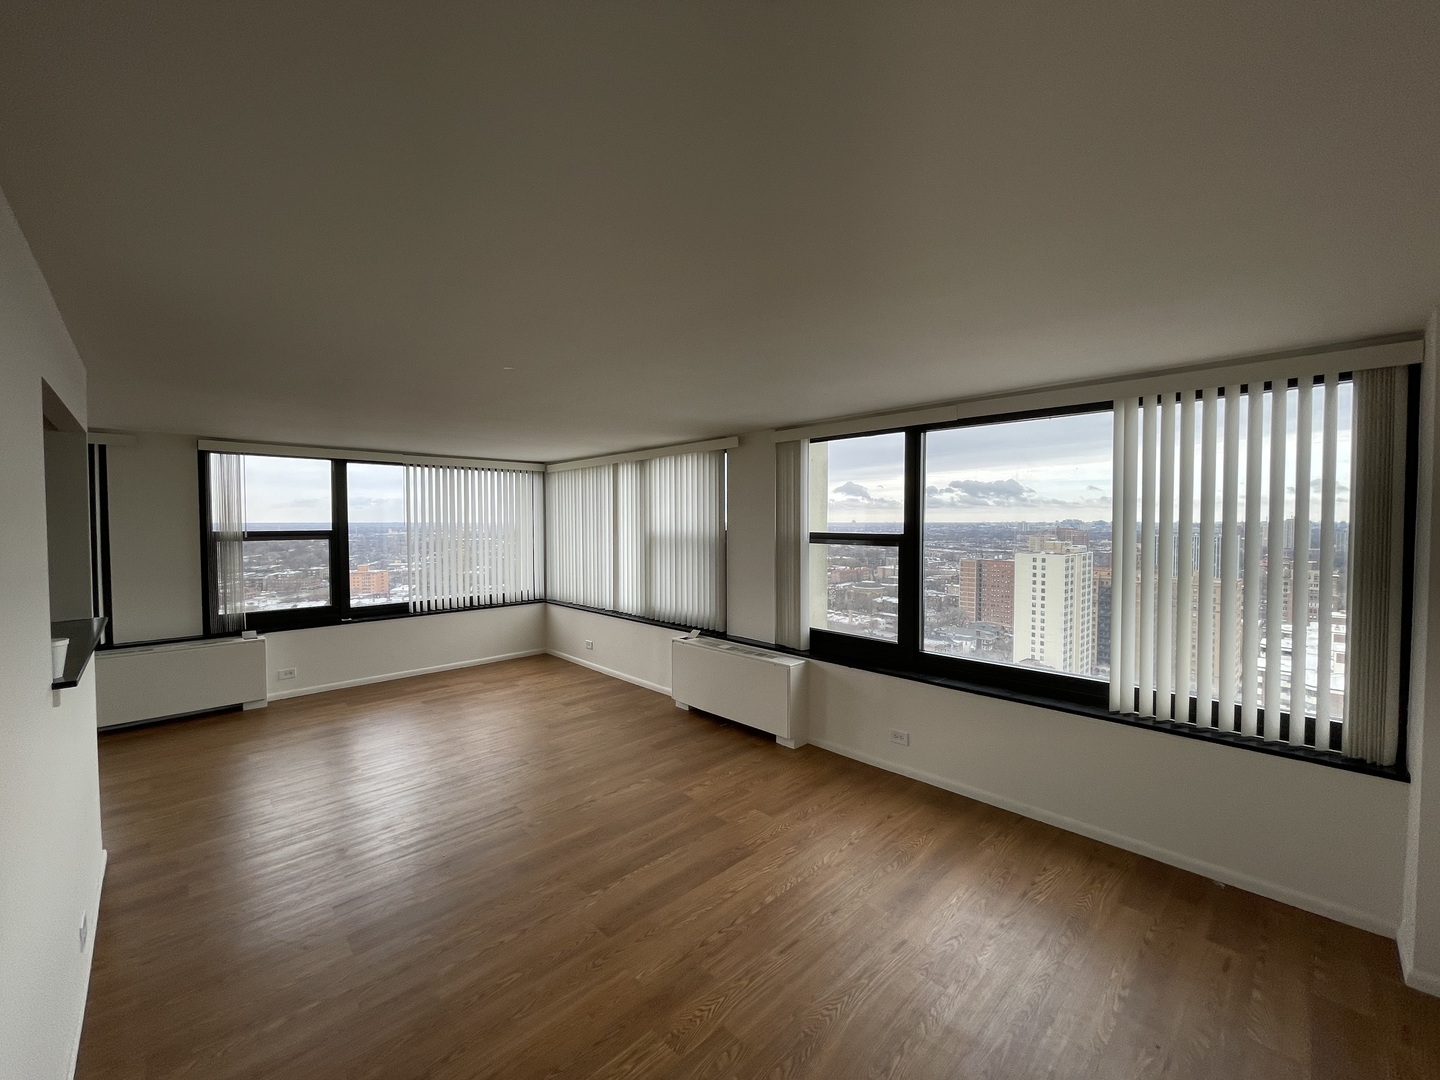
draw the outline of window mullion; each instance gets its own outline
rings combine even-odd
[[[346,461],[332,460],[331,465],[332,506],[330,539],[331,605],[339,618],[349,618],[351,613],[349,589],[349,561],[348,548],[349,536]]]
[[[904,528],[899,553],[899,577],[897,643],[903,654],[918,658],[921,644],[923,570],[922,561],[922,526],[924,471],[923,462],[923,433],[913,428],[905,435]]]

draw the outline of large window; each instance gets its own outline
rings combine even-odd
[[[1401,750],[1410,538],[1406,523],[1413,440],[1411,371],[1378,367],[1354,373],[1303,374],[1232,385],[1151,393],[1041,414],[1016,414],[810,442],[808,469],[808,619],[814,656],[947,681],[1321,755],[1337,753],[1386,768],[1396,766]]]
[[[408,535],[405,508],[405,470],[401,465],[352,462],[346,465],[348,540],[348,586],[350,607],[372,609],[391,604],[408,602],[410,595]]]
[[[1101,623],[1107,628],[1113,421],[1107,405],[1055,415],[1006,419],[817,441],[810,443],[810,621],[813,651],[965,681],[1095,703],[1104,699]]]
[[[924,434],[923,563],[923,648],[927,653],[1034,668],[1088,678],[1108,675],[1108,641],[1112,481],[1112,424],[1109,412],[1091,412],[929,431]]]
[[[905,534],[905,482],[906,436],[899,432],[812,443],[810,467],[812,497],[810,517],[812,625],[822,630],[892,643],[897,641],[900,622],[900,550]]]
[[[242,629],[285,629],[409,612],[458,609],[542,598],[543,474],[537,470],[361,461],[275,454],[204,452],[206,513],[207,628],[213,633]]]
[[[335,468],[328,460],[254,455],[245,455],[242,459],[244,493],[243,576],[244,609],[248,612],[280,612],[334,607],[332,553],[334,549],[332,474]]]

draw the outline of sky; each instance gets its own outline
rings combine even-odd
[[[275,457],[251,455],[246,457],[246,518],[249,523],[284,524],[328,524],[331,516],[330,461],[322,459]],[[405,519],[403,497],[403,467],[398,465],[352,464],[348,466],[347,483],[350,521],[402,523]]]
[[[1107,411],[944,429],[928,433],[925,439],[926,520],[933,522],[1039,522],[1072,519],[1111,520],[1113,413]],[[827,498],[829,522],[836,528],[848,523],[902,523],[904,435],[897,433],[812,443],[812,454],[828,458]],[[1338,397],[1336,519],[1348,520],[1351,384],[1343,383]],[[1287,392],[1287,472],[1286,517],[1293,516],[1298,392]],[[1322,432],[1321,393],[1314,393],[1312,429],[1312,507],[1318,507]],[[1244,500],[1245,412],[1242,398],[1240,500]],[[1263,438],[1269,440],[1270,404],[1266,398]],[[1199,519],[1199,472],[1196,468],[1194,518]],[[1200,457],[1199,411],[1197,407],[1195,457]],[[1268,499],[1268,475],[1262,485],[1262,497]],[[1218,429],[1223,440],[1223,401]]]

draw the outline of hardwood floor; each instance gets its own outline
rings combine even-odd
[[[1392,942],[810,747],[795,752],[726,722],[676,711],[669,699],[546,656],[276,703],[262,712],[234,713],[102,736],[100,744],[105,841],[110,853],[78,1076],[83,1080],[550,1077],[1066,1077],[1363,1078],[1440,1076],[1440,1003],[1402,986]]]

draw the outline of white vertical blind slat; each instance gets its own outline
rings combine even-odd
[[[1203,393],[1201,403],[1201,445],[1200,516],[1198,532],[1196,607],[1196,724],[1202,727],[1210,727],[1212,706],[1216,691],[1215,668],[1215,627],[1216,493],[1217,423],[1218,400],[1216,388],[1207,388]]]
[[[1302,377],[1297,390],[1297,408],[1293,550],[1290,593],[1292,614],[1288,743],[1295,746],[1305,745],[1305,718],[1307,714],[1308,652],[1309,619],[1311,462],[1313,431],[1313,382]]]
[[[1265,738],[1270,741],[1279,740],[1283,707],[1282,686],[1285,558],[1284,529],[1285,524],[1287,396],[1283,382],[1277,382],[1271,394],[1271,421],[1269,439],[1270,462],[1265,562],[1266,606],[1264,621],[1264,648],[1266,660],[1263,688],[1263,698]]]
[[[1247,391],[1248,417],[1246,441],[1247,466],[1245,495],[1244,570],[1242,597],[1241,688],[1241,733],[1255,736],[1258,727],[1259,683],[1258,659],[1261,639],[1260,604],[1261,590],[1260,583],[1262,539],[1261,532],[1263,461],[1263,394],[1258,384],[1252,384]]]
[[[1194,620],[1194,526],[1195,402],[1193,393],[1184,393],[1179,400],[1179,448],[1177,463],[1179,470],[1177,527],[1176,532],[1178,543],[1175,599],[1174,686],[1176,697],[1176,720],[1189,721],[1189,704],[1192,686],[1192,651]]]
[[[1137,586],[1136,507],[1140,477],[1140,410],[1138,400],[1132,397],[1121,402],[1124,413],[1124,483],[1121,498],[1121,517],[1118,578],[1120,615],[1122,630],[1118,643],[1121,692],[1124,712],[1132,712],[1136,709],[1137,661]],[[1116,639],[1112,637],[1112,653],[1117,647]],[[1116,600],[1112,595],[1112,615]],[[1112,566],[1112,581],[1116,573]],[[1112,668],[1116,663],[1112,654]]]
[[[1237,627],[1241,618],[1239,518],[1241,386],[1232,384],[1224,389],[1224,431],[1221,548],[1221,584],[1220,625],[1216,636],[1219,728],[1229,731],[1238,730],[1236,710],[1239,694],[1237,660]]]
[[[1160,402],[1159,494],[1157,510],[1156,683],[1156,716],[1168,720],[1174,719],[1174,702],[1175,569],[1176,535],[1174,526],[1175,510],[1175,402],[1173,394],[1164,394]]]

